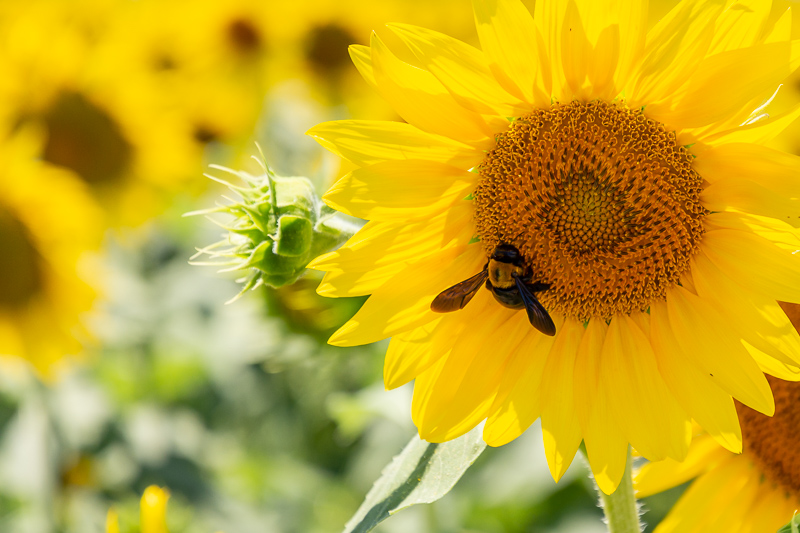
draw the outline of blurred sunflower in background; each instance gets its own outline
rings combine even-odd
[[[88,335],[81,321],[82,315],[90,310],[96,294],[89,281],[98,274],[95,267],[81,261],[86,250],[98,250],[102,236],[102,215],[84,184],[69,171],[32,158],[41,146],[42,134],[28,129],[14,133],[0,132],[0,160],[4,161],[0,173],[0,245],[3,251],[3,260],[0,264],[0,354],[18,356],[28,361],[44,376],[49,376],[53,366],[66,355],[79,355],[82,349],[78,339],[87,340]]]
[[[331,207],[370,221],[347,245],[312,262],[312,267],[327,272],[318,292],[333,297],[371,295],[360,311],[329,340],[336,346],[354,346],[392,337],[383,371],[387,389],[415,380],[412,416],[422,438],[437,443],[461,436],[485,419],[484,440],[495,447],[515,439],[541,416],[546,456],[554,479],[561,478],[583,440],[599,488],[613,493],[624,471],[628,444],[649,459],[683,459],[688,452],[693,418],[725,449],[741,452],[742,439],[733,399],[769,416],[775,407],[765,372],[785,380],[800,380],[800,339],[776,301],[800,302],[797,218],[797,157],[764,146],[800,114],[800,106],[768,116],[764,110],[779,85],[800,65],[800,46],[791,40],[792,11],[772,11],[772,2],[681,2],[646,33],[647,5],[643,2],[537,2],[533,16],[517,0],[475,0],[475,17],[482,50],[432,30],[400,23],[388,26],[415,56],[408,63],[374,34],[369,47],[353,46],[350,54],[362,75],[407,123],[353,120],[323,123],[308,131],[321,144],[359,168],[340,179],[323,198]],[[502,244],[521,256],[505,282],[490,271],[478,276]],[[525,314],[505,307],[516,296],[516,306],[553,317],[554,337],[536,330]],[[444,315],[431,310],[432,301],[451,286],[460,295],[453,308],[464,309]],[[480,288],[486,277],[506,293]]]
[[[658,533],[677,532],[685,533],[704,532],[755,533],[776,531],[791,519],[800,506],[800,453],[796,444],[800,433],[800,384],[769,378],[776,403],[776,414],[770,418],[741,404],[737,404],[744,442],[742,455],[735,455],[723,448],[709,435],[702,434],[694,438],[685,461],[678,463],[670,460],[647,464],[640,469],[635,478],[638,496],[646,497],[695,479],[667,516],[654,531]]]

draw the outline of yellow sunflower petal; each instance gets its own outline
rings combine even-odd
[[[689,419],[672,396],[658,371],[655,354],[643,331],[628,316],[618,315],[612,319],[603,347],[601,376],[612,386],[614,393],[610,395],[610,409],[633,447],[648,459],[659,459],[670,457],[681,460],[687,452],[690,438],[690,428]]]
[[[800,104],[784,112],[757,121],[753,123],[717,133],[709,136],[696,139],[713,146],[730,143],[742,143],[765,144],[777,137],[800,116]]]
[[[352,238],[339,249],[319,257],[309,263],[308,268],[325,271],[368,271],[402,262],[412,262],[447,247],[459,244],[468,244],[474,234],[471,224],[473,209],[464,201],[463,205],[457,205],[448,212],[433,217],[423,222],[410,223],[402,222],[369,222]]]
[[[524,313],[495,306],[490,315],[476,315],[455,344],[427,402],[416,422],[423,438],[435,442],[449,440],[463,434],[485,418],[498,390],[508,358],[513,354],[521,340],[530,332],[531,327]],[[482,291],[482,298],[494,300],[488,291]],[[487,358],[488,352],[496,355]]]
[[[371,220],[397,220],[426,218],[442,212],[455,203],[464,198],[474,189],[479,175],[443,163],[410,159],[401,161],[387,161],[354,170],[337,181],[323,196],[323,200],[332,207],[353,216]]]
[[[678,403],[682,406],[686,413],[699,423],[720,445],[734,453],[740,453],[742,449],[742,435],[734,402],[730,395],[717,385],[709,375],[698,368],[686,352],[678,344],[668,318],[666,303],[658,302],[651,306],[651,340],[658,364],[659,372]]]
[[[724,1],[698,2],[690,0],[683,0],[657,23],[647,36],[644,57],[630,95],[630,104],[635,107],[648,105],[670,97],[697,69],[711,43],[715,21],[724,6]]]
[[[724,319],[734,327],[742,339],[771,357],[791,366],[800,366],[800,336],[774,300],[748,290],[748,283],[739,283],[729,278],[722,272],[703,254],[697,254],[692,262],[691,269],[698,295],[711,303]]]
[[[701,249],[717,267],[734,279],[746,280],[749,287],[776,300],[800,303],[800,286],[796,282],[800,277],[800,256],[780,248],[763,237],[748,232],[724,229],[707,232],[704,236]]]
[[[466,326],[463,319],[454,315],[447,315],[413,330],[393,336],[386,354],[384,366],[384,382],[387,389],[394,389],[410,381],[433,365],[442,357],[449,353],[455,341]],[[486,310],[485,305],[481,306],[483,300],[470,302],[470,310],[476,308],[482,311]]]
[[[572,95],[582,96],[581,90],[587,75],[590,63],[593,59],[592,54],[593,49],[586,35],[580,13],[574,1],[568,3],[561,31],[561,54],[562,62],[561,66],[566,84]]]
[[[530,109],[529,105],[505,91],[496,81],[482,52],[458,40],[443,34],[423,28],[405,24],[391,24],[387,26],[393,30],[414,53],[426,69],[439,79],[461,105],[477,113],[504,116],[518,116]]]
[[[770,12],[771,2],[762,0],[739,0],[730,4],[720,15],[717,21],[714,38],[709,49],[709,55],[747,47],[756,43],[765,21]]]
[[[791,520],[797,510],[797,503],[779,487],[768,488],[765,484],[761,484],[758,496],[743,518],[740,528],[742,533],[759,533],[776,531]]]
[[[561,33],[568,0],[555,0],[547,2],[536,2],[534,8],[534,22],[541,37],[540,48],[544,49],[546,60],[550,62],[547,70],[551,76],[551,85],[545,85],[548,91],[552,88],[552,94],[555,99],[560,100],[564,98],[563,90],[566,85],[563,72],[561,57]]]
[[[371,52],[370,47],[362,45],[350,45],[348,51],[351,59],[354,65],[365,80],[369,85],[377,90],[377,83],[372,65]]]
[[[575,363],[574,382],[575,404],[586,448],[587,456],[598,487],[606,494],[612,493],[618,486],[625,469],[627,458],[628,442],[610,411],[608,397],[610,384],[601,380],[602,348],[608,328],[604,320],[590,320],[588,326],[579,346]]]
[[[774,411],[774,403],[771,390],[763,374],[741,344],[737,342],[736,336],[708,302],[678,286],[670,290],[667,295],[667,308],[669,323],[680,346],[692,359],[699,368],[705,372],[724,390],[743,403],[758,411],[771,416]]]
[[[647,106],[647,116],[678,129],[698,127],[723,120],[741,109],[751,100],[762,93],[765,89],[772,90],[800,64],[800,42],[787,43],[783,42],[760,45],[721,53],[705,58],[698,66],[697,71],[681,89],[661,102],[657,101]],[[742,76],[742,72],[747,72],[747,76]]]
[[[540,395],[542,426],[545,454],[552,477],[557,482],[564,474],[574,458],[581,441],[581,430],[574,404],[573,381],[574,368],[577,350],[584,332],[583,323],[568,318],[557,332],[555,341],[548,357],[544,372],[547,378],[542,380]]]
[[[352,346],[371,343],[414,328],[436,319],[439,315],[430,310],[430,305],[435,296],[445,289],[472,276],[482,268],[486,260],[482,247],[478,242],[472,245],[448,248],[410,265],[388,281],[373,293],[354,317],[343,326],[329,339],[329,343],[338,346]]]
[[[721,230],[735,230],[754,234],[772,243],[780,249],[786,250],[792,255],[800,246],[800,230],[793,227],[786,222],[776,219],[748,213],[730,212],[716,212],[706,216],[705,222],[708,231]]]
[[[499,387],[498,393],[491,408],[484,430],[483,439],[491,446],[501,446],[520,436],[540,415],[540,387],[545,365],[556,338],[543,335],[536,330],[528,333],[509,362]],[[560,329],[561,318],[554,317],[557,329]]]
[[[732,143],[714,146],[698,154],[693,164],[698,173],[707,181],[713,185],[720,181],[742,179],[754,182],[789,199],[795,200],[800,197],[800,156],[754,144],[744,143]]]
[[[662,533],[699,533],[703,532],[722,533],[732,530],[728,527],[722,527],[722,522],[732,516],[741,520],[741,514],[748,508],[759,485],[747,475],[748,463],[735,456],[730,456],[727,460],[695,481],[684,494],[669,514],[659,525],[657,532]]]
[[[766,188],[753,181],[742,179],[728,179],[706,187],[701,194],[701,198],[705,207],[712,211],[741,211],[774,218],[786,221],[796,227],[800,227],[800,197],[792,198]]]
[[[461,142],[473,144],[482,149],[490,150],[494,141],[494,133],[480,114],[472,112],[458,104],[437,78],[429,72],[404,62],[394,56],[374,32],[371,38],[371,56],[374,75],[380,93],[404,120],[424,131],[444,136]]]
[[[378,269],[363,271],[345,272],[337,270],[327,272],[316,291],[319,295],[333,298],[363,296],[373,293],[404,269],[406,265],[402,263],[395,263]]]
[[[542,69],[550,66],[541,64],[537,40],[537,29],[529,12],[519,0],[474,0],[473,4],[477,29],[482,49],[489,61],[490,69],[498,68],[515,84],[513,88],[507,88],[511,93],[515,89],[520,98],[532,105],[549,105],[550,99],[543,82],[550,73],[542,73]]]
[[[609,99],[627,85],[632,72],[642,58],[645,43],[647,14],[647,3],[636,0],[580,0],[578,4],[589,40],[595,47],[593,59],[588,72],[596,93],[600,85],[598,81],[601,75],[613,75],[616,89],[608,95]]]
[[[692,440],[686,460],[679,462],[671,459],[645,463],[634,475],[634,484],[637,496],[641,498],[659,493],[682,484],[713,468],[721,461],[729,457],[726,451],[722,448],[708,435],[699,435]]]
[[[397,122],[377,121],[344,120],[321,123],[306,132],[323,146],[334,153],[360,166],[366,166],[389,160],[421,159],[436,162],[451,164],[458,167],[470,168],[478,164],[484,158],[484,153],[470,146],[436,135],[424,132],[409,124]]]

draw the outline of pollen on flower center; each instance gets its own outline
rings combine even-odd
[[[516,119],[479,166],[480,180],[474,194],[477,230],[488,254],[501,242],[516,245],[533,269],[533,280],[549,283],[552,288],[537,295],[547,308],[581,320],[646,310],[654,299],[661,299],[686,269],[703,233],[702,219],[706,212],[699,200],[703,180],[692,167],[692,156],[664,126],[621,104],[595,101],[556,104]]]
[[[800,383],[789,382],[768,376],[775,400],[775,416],[769,417],[755,411],[737,402],[737,409],[742,430],[744,452],[759,468],[764,477],[771,482],[780,486],[796,498],[800,498],[800,449],[797,445],[800,434]]]

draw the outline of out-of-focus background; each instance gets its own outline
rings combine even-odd
[[[338,161],[303,134],[317,122],[345,118],[394,119],[398,118],[359,77],[346,54],[349,43],[368,44],[370,32],[392,21],[428,26],[476,44],[470,1],[356,0],[5,0],[0,3],[0,355],[0,531],[26,533],[87,533],[103,531],[108,508],[118,509],[123,533],[138,531],[138,499],[146,486],[156,484],[170,489],[169,525],[172,533],[337,532],[354,512],[381,470],[415,433],[410,420],[410,386],[387,393],[382,384],[383,344],[347,349],[328,347],[324,340],[362,304],[360,299],[324,299],[313,292],[320,278],[312,272],[290,287],[254,290],[228,306],[224,304],[240,290],[231,277],[187,263],[195,248],[220,239],[220,228],[201,217],[182,217],[183,213],[213,206],[225,189],[203,176],[210,163],[257,173],[255,141],[263,147],[268,163],[278,174],[309,176],[321,193],[341,172]],[[552,483],[545,464],[537,427],[504,448],[487,450],[451,493],[437,504],[404,510],[377,528],[383,532],[603,532],[587,470],[578,461],[559,484]],[[646,502],[648,523],[655,524],[679,493],[680,489]],[[667,10],[666,3],[652,6],[653,21]]]

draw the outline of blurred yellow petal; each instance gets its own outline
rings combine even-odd
[[[118,513],[112,508],[108,512],[106,518],[106,533],[120,533]]]
[[[647,497],[682,484],[713,468],[720,462],[730,456],[710,436],[702,435],[692,440],[686,459],[681,462],[670,459],[644,464],[635,474],[634,481],[637,497]]]
[[[141,499],[141,533],[169,533],[167,528],[166,515],[167,502],[170,496],[168,491],[159,487],[153,485],[146,488]]]

